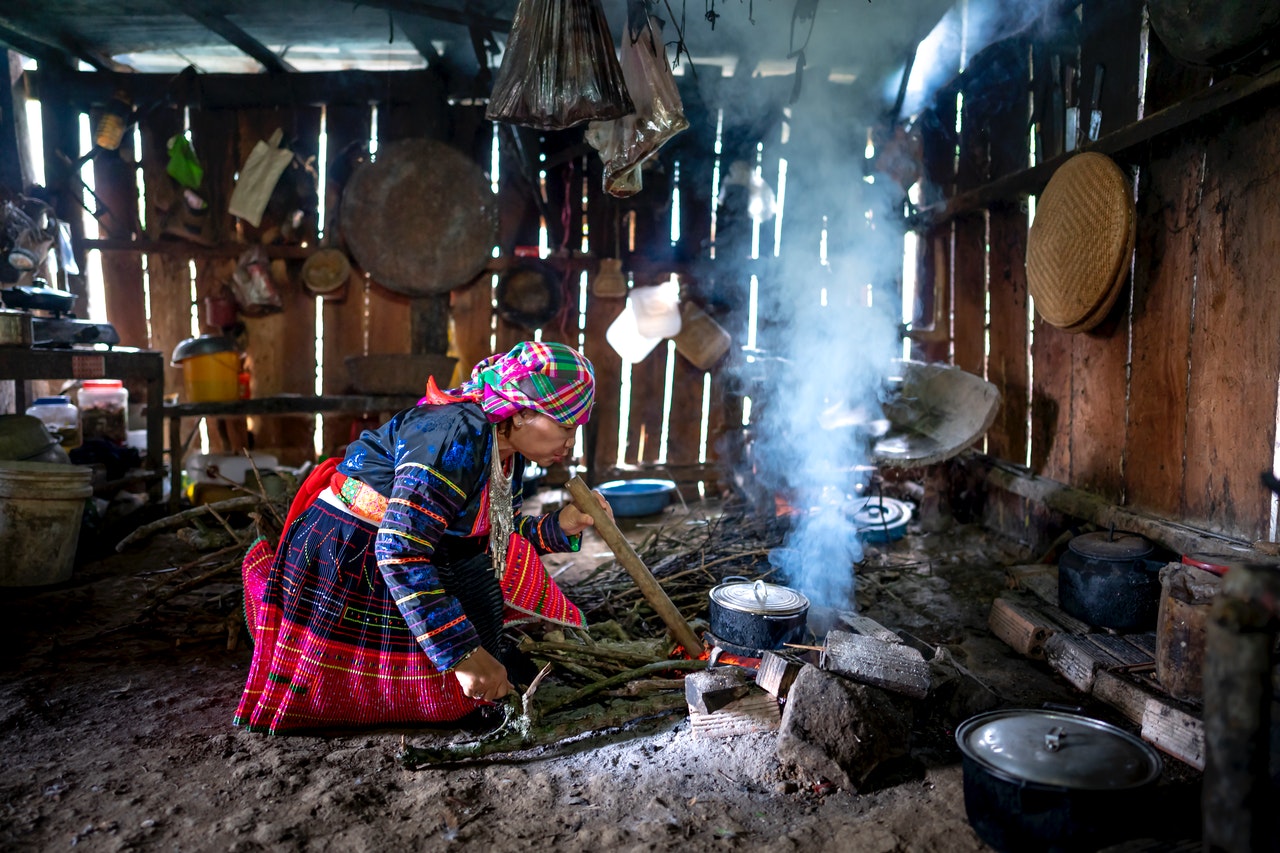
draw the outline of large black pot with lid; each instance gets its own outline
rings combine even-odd
[[[727,578],[711,590],[709,597],[709,629],[722,646],[741,654],[752,655],[761,651],[781,648],[787,643],[800,642],[805,636],[809,600],[800,592],[785,586],[735,576]]]
[[[1149,559],[1155,549],[1148,540],[1137,534],[1114,531],[1101,531],[1079,535],[1071,539],[1059,562],[1058,585],[1059,606],[1067,613],[1092,625],[1120,631],[1149,631],[1155,628],[1161,591],[1159,572],[1165,562]]]
[[[1102,721],[1059,710],[1004,709],[974,716],[957,727],[956,740],[962,754],[965,809],[970,824],[983,840],[999,851],[1091,851],[1142,832],[1137,823],[1148,813],[1163,766],[1155,749],[1134,735]]]

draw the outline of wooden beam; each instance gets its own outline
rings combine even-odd
[[[1058,167],[1080,151],[1093,151],[1120,158],[1157,138],[1183,130],[1187,126],[1245,101],[1280,89],[1280,67],[1255,77],[1240,76],[1229,78],[1182,101],[1099,138],[1096,142],[1059,155],[1036,166],[998,179],[920,212],[923,223],[934,224],[951,219],[964,212],[985,208],[998,201],[1015,201],[1023,196],[1040,192]]]
[[[47,35],[37,35],[25,30],[9,19],[0,17],[0,41],[20,52],[38,60],[48,60],[52,57],[59,56],[69,60],[82,60],[99,71],[111,71],[124,69],[118,63],[83,46],[75,39],[63,33],[51,33]]]
[[[388,10],[397,13],[424,17],[468,27],[476,26],[498,32],[510,32],[512,20],[498,18],[430,4],[420,3],[415,0],[362,0],[361,5]]]
[[[59,81],[59,94],[75,103],[78,108],[87,111],[92,105],[106,103],[117,89],[123,89],[139,105],[172,101],[180,106],[197,100],[202,109],[245,109],[319,104],[367,106],[372,104],[419,103],[424,87],[437,85],[438,73],[430,68],[412,71],[380,72],[353,70],[251,76],[252,84],[247,86],[245,74],[199,74],[198,94],[193,87],[174,92],[174,74],[138,74],[111,75],[89,72],[71,72]],[[39,97],[45,71],[28,71],[33,97]]]
[[[170,0],[170,5],[193,19],[260,63],[268,73],[277,73],[292,72],[294,68],[266,46],[223,15],[210,12],[193,3],[182,0]]]

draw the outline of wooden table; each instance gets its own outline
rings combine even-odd
[[[15,379],[15,411],[22,414],[32,401],[25,382],[38,379],[140,379],[146,382],[146,401],[145,410],[147,439],[146,467],[155,477],[147,488],[150,499],[158,504],[162,499],[163,475],[163,426],[164,358],[159,351],[122,347],[107,349],[73,347],[64,349],[50,348],[0,348],[0,379]]]
[[[174,512],[179,508],[182,490],[183,459],[185,452],[181,431],[181,419],[185,418],[311,415],[319,413],[394,413],[416,405],[419,396],[331,395],[277,395],[245,400],[172,404],[163,406],[163,416],[168,419],[170,457],[170,507]]]

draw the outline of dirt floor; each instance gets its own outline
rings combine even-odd
[[[123,554],[107,553],[78,567],[71,581],[56,587],[0,590],[0,755],[0,848],[7,850],[91,849],[96,850],[441,850],[468,843],[496,850],[810,850],[963,853],[990,849],[971,830],[964,808],[960,757],[945,725],[914,733],[910,755],[877,771],[857,793],[795,777],[779,764],[772,731],[720,740],[695,737],[683,711],[549,748],[410,771],[397,758],[402,745],[443,743],[457,734],[431,731],[354,733],[328,737],[270,737],[232,728],[231,721],[251,656],[246,642],[229,651],[225,627],[196,631],[194,613],[225,612],[234,620],[235,585],[230,576],[147,610],[154,590],[179,578],[201,554],[166,532]],[[870,548],[859,591],[859,612],[947,651],[1008,706],[1081,705],[1084,699],[1042,664],[1023,659],[986,630],[990,600],[1005,587],[1003,568],[1034,556],[971,526],[925,535],[912,527],[904,540]],[[1195,835],[1196,774],[1167,758],[1162,827],[1141,850],[1169,849]],[[612,556],[599,538],[589,538],[563,581]],[[714,505],[669,508],[667,515],[715,513]],[[631,525],[629,535],[644,536],[645,525]]]

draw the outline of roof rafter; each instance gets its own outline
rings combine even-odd
[[[283,59],[224,15],[207,11],[198,4],[184,0],[170,0],[170,5],[184,13],[258,62],[270,73],[282,73],[296,70]]]
[[[468,27],[478,26],[483,29],[501,32],[510,32],[512,20],[498,18],[411,0],[361,0],[360,5],[388,10],[393,12],[420,16]]]
[[[59,57],[82,60],[98,70],[103,71],[117,70],[121,67],[108,57],[104,57],[84,47],[64,33],[54,32],[34,34],[6,18],[0,17],[0,41],[17,51],[36,59]]]

